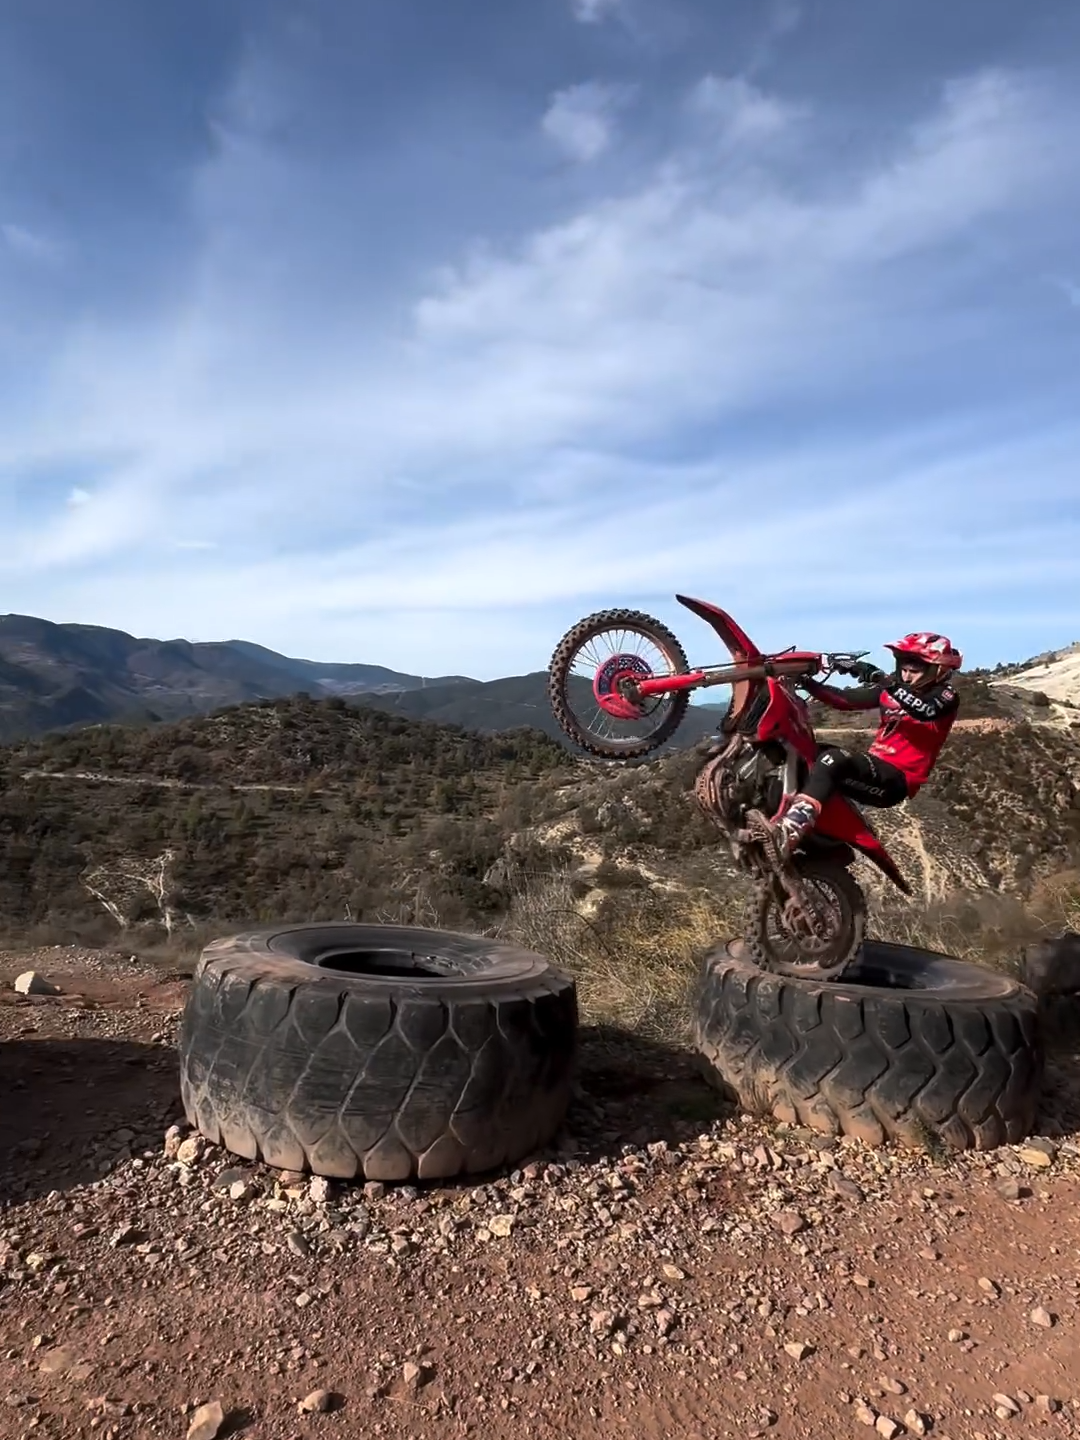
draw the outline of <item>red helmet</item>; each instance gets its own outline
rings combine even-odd
[[[910,633],[897,642],[886,646],[896,657],[899,664],[904,656],[912,656],[923,661],[933,669],[937,678],[942,678],[947,672],[959,669],[964,658],[947,637],[931,632]]]

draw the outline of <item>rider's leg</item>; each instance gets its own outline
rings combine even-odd
[[[778,835],[785,853],[790,853],[816,825],[824,805],[834,793],[839,793],[859,803],[879,807],[892,807],[907,798],[907,782],[902,772],[887,763],[866,754],[848,752],[833,746],[821,747],[801,792],[795,795],[775,823]]]

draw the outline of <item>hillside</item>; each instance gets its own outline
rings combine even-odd
[[[122,926],[226,927],[264,920],[351,916],[482,928],[515,920],[515,907],[540,886],[569,885],[578,912],[622,926],[648,911],[646,928],[667,925],[696,896],[708,900],[718,925],[734,923],[746,890],[717,835],[697,813],[688,795],[700,756],[692,749],[631,767],[580,761],[535,729],[485,736],[329,699],[291,698],[240,706],[206,717],[153,727],[102,727],[48,737],[0,751],[0,925],[19,933],[38,928],[64,938],[117,938]],[[877,817],[882,832],[917,889],[917,906],[885,892],[873,871],[862,876],[881,909],[909,924],[953,896],[1012,895],[1020,910],[1033,893],[1080,861],[1080,748],[1070,731],[1015,722],[955,733],[932,785],[909,805]]]
[[[1010,687],[1033,694],[1040,694],[1067,707],[1080,707],[1080,641],[1063,650],[1049,653],[1029,662],[1002,680],[995,679],[991,683],[997,688]]]
[[[547,693],[548,678],[546,670],[487,682],[462,681],[394,694],[356,696],[359,702],[392,713],[454,725],[488,734],[509,731],[523,726],[537,729],[557,740],[565,739],[552,714]],[[677,748],[684,748],[715,732],[720,716],[717,709],[692,706],[677,735]],[[576,677],[570,683],[581,687],[588,699],[588,683]]]
[[[0,615],[0,743],[67,727],[117,721],[144,723],[206,713],[222,706],[308,691],[315,695],[418,688],[430,683],[424,678],[375,666],[297,661],[247,642],[197,643],[140,639],[114,629],[75,624],[56,624],[24,615]],[[441,677],[438,685],[452,685],[454,677]]]

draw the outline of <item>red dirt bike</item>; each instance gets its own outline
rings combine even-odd
[[[629,760],[649,755],[670,739],[686,716],[692,690],[729,685],[731,700],[718,728],[722,739],[709,753],[694,790],[698,803],[728,838],[736,863],[756,879],[745,939],[748,955],[761,967],[782,974],[830,978],[840,974],[862,945],[866,919],[866,897],[848,869],[859,852],[873,862],[906,895],[912,890],[861,812],[847,799],[834,795],[825,805],[817,825],[790,857],[780,853],[767,817],[778,815],[801,787],[818,750],[805,699],[796,693],[796,685],[820,674],[844,673],[867,652],[831,653],[790,650],[763,654],[725,610],[680,594],[675,598],[712,627],[731,655],[731,664],[691,669],[678,639],[664,624],[638,611],[614,609],[593,614],[572,627],[556,648],[549,669],[549,698],[557,723],[586,753],[603,758]]]

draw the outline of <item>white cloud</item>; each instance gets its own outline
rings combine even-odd
[[[575,161],[588,162],[596,159],[608,149],[613,139],[617,112],[630,99],[630,91],[625,87],[590,81],[561,90],[554,94],[541,122],[544,133]]]
[[[742,76],[728,77],[707,75],[693,88],[690,98],[691,109],[715,123],[724,137],[736,143],[766,140],[783,132],[806,113],[805,108],[783,102],[778,97],[767,94]]]
[[[14,223],[2,223],[0,227],[0,234],[9,250],[20,259],[38,264],[54,264],[63,259],[65,251],[63,245],[42,233]]]
[[[623,4],[625,0],[571,0],[571,8],[575,19],[584,24],[597,24],[617,12]]]
[[[66,502],[69,508],[76,508],[84,505],[88,503],[92,500],[92,493],[81,487],[74,487],[69,493]]]
[[[787,573],[774,559],[787,543],[812,556],[839,536],[887,536],[922,503],[941,529],[883,588],[876,558],[855,547],[845,572],[865,622],[896,630],[925,576],[934,576],[945,629],[951,609],[1053,577],[1061,593],[1080,593],[1076,529],[1048,521],[1033,539],[1041,564],[971,531],[969,494],[979,492],[978,525],[1014,503],[1061,503],[1073,482],[1071,455],[1015,454],[985,431],[1002,417],[989,399],[963,435],[921,436],[919,411],[894,413],[895,453],[865,440],[859,403],[868,380],[900,388],[923,367],[979,355],[998,332],[971,311],[968,259],[981,239],[1037,217],[1071,172],[1055,137],[1069,133],[1073,111],[1026,79],[994,72],[951,85],[931,115],[837,171],[810,116],[742,80],[712,78],[694,93],[700,124],[655,166],[511,243],[480,245],[429,281],[388,334],[364,325],[364,295],[342,288],[353,331],[306,326],[251,277],[268,237],[235,207],[251,188],[290,193],[286,161],[250,141],[221,150],[192,191],[203,243],[195,280],[182,302],[129,331],[80,328],[62,348],[41,408],[13,411],[0,429],[0,466],[113,456],[89,503],[14,529],[2,570],[22,609],[60,610],[147,633],[241,633],[276,647],[432,670],[494,674],[547,660],[542,647],[592,602],[648,600],[693,586],[775,628],[783,613],[815,619],[802,565]],[[744,416],[767,417],[773,460],[738,439]],[[853,433],[848,447],[796,430],[818,413]],[[677,462],[641,461],[642,448],[692,452]]]
[[[1052,277],[1051,282],[1064,296],[1069,305],[1074,308],[1080,309],[1080,283],[1067,277]]]

